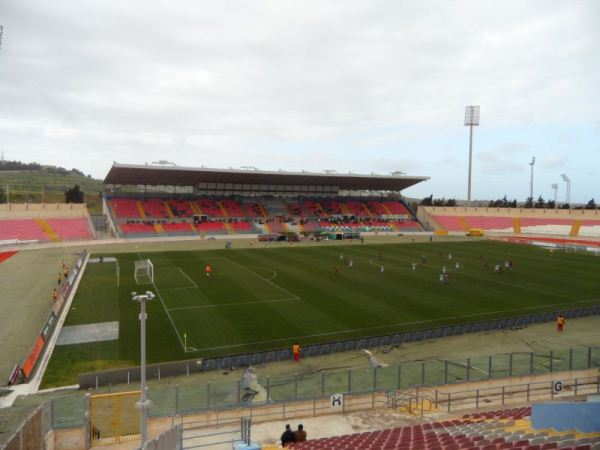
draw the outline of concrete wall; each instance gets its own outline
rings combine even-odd
[[[9,204],[0,204],[0,219],[42,218],[59,218],[80,217],[88,215],[86,204],[44,203],[11,203]]]
[[[534,429],[541,429],[552,428],[558,431],[570,430],[574,429],[584,433],[600,432],[600,403],[594,402],[578,402],[574,403],[541,403],[532,405],[532,416],[531,414],[532,425]]]

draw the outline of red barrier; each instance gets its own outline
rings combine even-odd
[[[8,259],[17,253],[17,251],[9,251],[7,252],[0,252],[0,263],[1,263]]]
[[[30,352],[25,360],[22,368],[24,376],[28,379],[35,367],[43,349],[45,343],[43,337],[39,335],[34,344]]]

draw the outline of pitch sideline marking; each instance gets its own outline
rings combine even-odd
[[[351,329],[300,336],[293,336],[299,339],[324,336],[351,333],[358,331],[395,327],[396,326],[412,325],[436,322],[435,318],[429,320],[415,321],[368,327]],[[446,317],[438,320],[448,320],[482,316],[491,315],[500,313],[520,311],[542,308],[566,305],[568,303],[556,303],[554,304],[538,305],[536,306],[482,313],[477,313],[466,315]],[[213,347],[206,347],[198,349],[198,351],[205,350],[215,350],[229,348],[241,347],[251,345],[285,341],[289,341],[293,337],[285,337],[283,338],[237,344]],[[575,301],[575,303],[590,303],[600,301],[600,297],[596,299]]]

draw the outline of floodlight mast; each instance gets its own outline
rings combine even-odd
[[[571,181],[569,177],[565,174],[561,174],[561,177],[566,184],[566,204],[570,205],[570,187]]]
[[[534,167],[536,159],[535,156],[533,156],[531,161],[529,164],[531,167],[530,186],[530,197],[533,205],[533,189],[534,171]]]
[[[147,291],[143,294],[138,294],[135,292],[131,292],[132,300],[140,303],[141,310],[139,315],[141,339],[141,360],[140,383],[141,394],[139,403],[141,411],[141,423],[140,427],[141,441],[141,449],[145,448],[147,437],[148,402],[146,392],[146,321],[147,317],[146,310],[146,302],[155,298],[155,294],[151,291]]]
[[[472,154],[473,132],[473,126],[479,126],[480,110],[480,105],[470,105],[465,107],[465,117],[464,126],[469,126],[470,130],[469,147],[469,154],[468,177],[468,194],[467,198],[468,202],[468,206],[471,206],[471,190],[472,168]]]
[[[557,194],[558,184],[553,182],[551,186],[554,191],[554,201],[555,209],[557,209]]]

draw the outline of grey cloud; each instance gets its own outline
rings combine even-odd
[[[599,9],[593,1],[570,3],[535,1],[516,4],[487,1],[477,3],[376,1],[290,2],[255,2],[81,1],[5,0],[0,7],[0,17],[5,31],[0,61],[0,144],[9,156],[73,166],[103,177],[112,159],[151,160],[165,154],[193,165],[237,166],[253,158],[256,166],[337,166],[354,170],[396,163],[376,147],[411,138],[410,125],[422,125],[434,134],[460,125],[463,105],[472,102],[482,103],[482,128],[497,125],[573,123],[600,113],[598,103],[590,101],[590,92],[598,92],[598,35],[593,15]],[[370,136],[357,142],[374,153],[346,163],[343,140],[349,135]],[[308,141],[320,141],[322,152],[287,152],[287,145]],[[508,174],[514,162],[482,160],[484,170]],[[403,156],[397,160],[420,170],[417,157]],[[275,143],[281,150],[256,151],[261,142]],[[380,136],[368,132],[374,129],[391,130]],[[516,142],[505,152],[521,152]],[[432,149],[432,161],[443,158]],[[105,156],[106,163],[99,163],[98,154]]]

